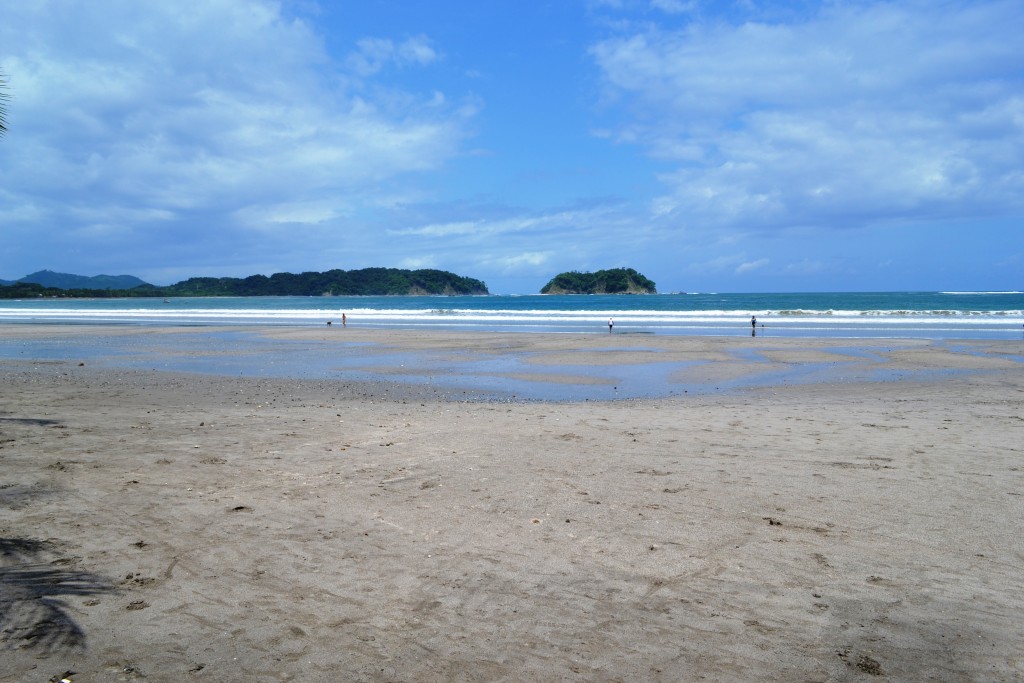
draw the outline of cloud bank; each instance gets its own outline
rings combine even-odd
[[[781,24],[759,19],[764,10],[741,18],[712,17],[673,28],[655,25],[602,41],[590,50],[604,77],[609,95],[630,112],[629,121],[615,130],[618,141],[638,144],[671,168],[660,175],[667,191],[652,202],[654,212],[716,227],[773,230],[807,226],[829,228],[895,221],[972,218],[1020,212],[1024,187],[1024,49],[1015,36],[1024,16],[1020,3],[853,2],[820,4],[808,14]]]
[[[0,142],[0,277],[15,278],[42,267],[86,274],[130,272],[160,284],[192,276],[426,264],[486,280],[494,291],[532,292],[561,270],[634,266],[667,289],[1015,288],[1024,254],[1018,228],[1024,210],[1024,42],[1017,37],[1024,15],[1020,2],[830,1],[591,0],[556,5],[478,6],[443,0],[427,9],[412,2],[399,13],[368,3],[252,0],[49,2],[11,4],[0,24],[0,70],[9,80],[8,133]]]
[[[125,250],[124,263],[141,262],[147,244],[173,242],[194,248],[177,250],[181,269],[226,268],[235,252],[242,259],[253,258],[244,243],[255,238],[291,250],[295,231],[314,240],[319,225],[374,209],[390,193],[386,185],[395,178],[438,168],[458,150],[470,112],[449,106],[436,92],[406,92],[367,80],[393,69],[419,69],[437,59],[426,38],[414,38],[398,43],[383,39],[363,38],[344,58],[331,59],[316,32],[302,18],[287,16],[276,2],[212,0],[194,5],[175,2],[21,3],[7,11],[0,41],[15,53],[2,64],[15,82],[16,99],[3,179],[3,215],[10,229],[32,232],[41,220],[60,227],[52,237]]]

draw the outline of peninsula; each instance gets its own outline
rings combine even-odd
[[[349,271],[335,269],[324,272],[276,273],[270,276],[254,275],[244,278],[222,277],[195,277],[167,286],[157,286],[146,283],[122,289],[114,289],[91,283],[87,279],[73,280],[76,276],[67,276],[60,282],[74,282],[74,287],[63,287],[24,280],[0,287],[0,298],[60,297],[77,298],[149,297],[270,296],[436,295],[485,295],[489,293],[484,282],[445,271],[430,269],[409,270],[390,268],[368,268]]]

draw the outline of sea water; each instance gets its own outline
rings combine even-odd
[[[702,293],[639,295],[601,295],[282,297],[241,297],[82,299],[44,298],[0,301],[0,323],[126,324],[172,326],[242,325],[308,326],[340,323],[344,312],[349,325],[372,328],[440,329],[502,332],[607,333],[609,319],[613,320],[615,334],[747,335],[792,337],[968,339],[1016,339],[1024,337],[1024,292],[749,293]],[[751,327],[751,317],[756,317],[757,327]]]

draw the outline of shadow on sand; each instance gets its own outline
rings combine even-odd
[[[23,538],[0,538],[0,650],[29,649],[44,653],[52,653],[65,650],[85,650],[86,634],[72,617],[68,606],[62,598],[73,596],[87,596],[111,592],[116,590],[110,581],[93,573],[59,567],[60,560],[47,564],[43,560],[53,549],[52,544],[40,540]]]
[[[60,424],[60,421],[56,420],[41,418],[26,418],[0,417],[0,422],[4,423],[19,424],[38,426],[54,426]]]

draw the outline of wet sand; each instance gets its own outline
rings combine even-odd
[[[0,681],[90,681],[634,681],[867,680],[1012,681],[1024,678],[1024,446],[1024,372],[1020,343],[842,342],[806,340],[647,338],[377,332],[348,329],[344,339],[413,354],[442,354],[454,360],[519,354],[527,369],[518,380],[581,387],[649,358],[686,360],[665,383],[707,390],[659,398],[610,401],[537,401],[416,377],[414,370],[378,364],[380,379],[245,377],[146,370],[75,357],[0,359]],[[21,326],[0,327],[0,340],[30,348],[33,339],[101,337],[110,329]],[[281,343],[325,339],[324,330],[265,330]],[[176,331],[130,331],[173,347]],[[838,372],[828,367],[838,351],[847,357]]]

